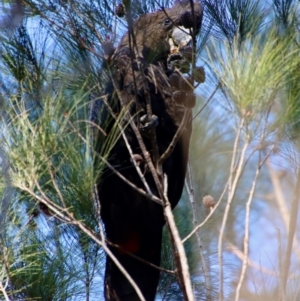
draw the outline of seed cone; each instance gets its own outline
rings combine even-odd
[[[202,201],[205,207],[209,208],[213,207],[212,208],[215,206],[215,202],[212,196],[211,195],[207,195],[205,196],[204,196]]]
[[[194,78],[198,83],[202,83],[205,82],[205,71],[203,67],[196,67],[194,70]]]

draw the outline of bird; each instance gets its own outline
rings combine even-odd
[[[175,91],[168,78],[180,74],[177,69],[170,67],[169,60],[171,53],[171,48],[178,47],[177,51],[180,57],[180,40],[184,39],[184,47],[188,43],[187,38],[193,30],[196,35],[200,30],[203,12],[200,2],[196,1],[192,5],[190,0],[177,0],[172,8],[165,8],[141,16],[129,26],[129,31],[121,39],[113,54],[107,59],[111,76],[106,88],[105,113],[102,112],[102,125],[106,130],[108,142],[112,137],[117,137],[110,149],[107,159],[108,165],[101,174],[97,186],[101,209],[101,217],[105,227],[106,240],[112,253],[137,285],[146,301],[154,301],[161,271],[147,263],[160,267],[162,240],[162,231],[165,223],[162,204],[155,202],[132,187],[128,182],[140,189],[146,189],[141,177],[145,179],[149,189],[158,200],[160,197],[159,190],[147,162],[147,155],[155,165],[169,147],[186,113],[187,120],[178,140],[162,164],[162,172],[167,178],[169,188],[167,194],[170,203],[173,209],[181,198],[186,171],[190,138],[192,130],[191,108],[182,101],[178,102],[173,96]],[[106,301],[136,301],[140,299],[136,291],[111,258],[107,255],[104,284],[104,297]],[[190,16],[193,11],[194,20],[189,26],[191,30],[185,30],[178,37],[178,28],[183,25],[183,14]],[[145,147],[143,152],[139,138]],[[136,164],[142,173],[138,173]],[[172,36],[173,31],[177,36]]]

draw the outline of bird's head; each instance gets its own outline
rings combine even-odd
[[[203,8],[198,0],[191,3],[191,0],[177,0],[173,7],[164,9],[151,13],[140,16],[133,25],[133,36],[131,45],[129,45],[129,38],[128,33],[124,35],[118,48],[127,47],[129,46],[131,49],[135,49],[133,42],[136,41],[137,51],[134,52],[149,62],[154,62],[166,58],[172,49],[172,47],[177,47],[179,48],[188,44],[191,39],[190,33],[194,32],[195,35],[199,32],[201,25],[203,13]]]

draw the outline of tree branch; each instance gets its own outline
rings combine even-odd
[[[190,301],[195,301],[194,297],[191,283],[188,264],[184,248],[176,225],[172,211],[171,206],[168,200],[167,193],[168,188],[167,181],[167,177],[168,176],[164,175],[164,189],[165,187],[164,196],[164,210],[165,218],[167,222],[167,225],[171,239],[174,255],[174,259],[176,263],[177,270],[176,272],[182,292],[183,292],[185,300]]]

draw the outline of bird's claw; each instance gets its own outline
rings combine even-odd
[[[158,117],[156,115],[152,115],[150,118],[148,114],[145,115],[141,116],[140,120],[141,124],[140,129],[144,131],[147,130],[152,129],[158,126]]]

